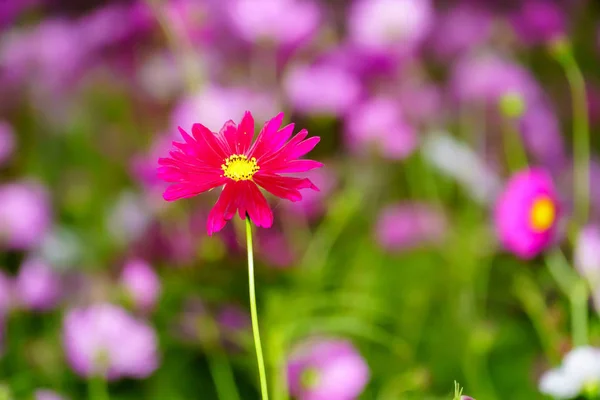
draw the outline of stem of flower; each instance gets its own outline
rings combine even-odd
[[[579,280],[571,289],[570,297],[572,310],[571,309],[572,317],[572,330],[574,346],[582,346],[588,344],[588,291],[586,282]]]
[[[98,375],[93,376],[88,379],[88,396],[89,400],[109,400],[109,397],[106,380],[104,376],[100,374],[96,374]]]
[[[590,135],[585,80],[573,54],[572,48],[567,39],[555,41],[551,48],[554,57],[563,68],[570,87],[572,101],[573,123],[574,180],[574,193],[575,197],[574,222],[578,228],[587,222],[589,207],[590,163]]]
[[[259,371],[261,394],[263,400],[268,400],[268,393],[266,373],[258,322],[255,288],[253,252],[252,231],[250,216],[246,216],[246,228],[247,244],[248,262],[249,284],[249,289],[251,313],[253,335],[256,352]]]
[[[212,375],[218,398],[221,400],[239,400],[239,394],[238,394],[234,376],[227,357],[219,350],[213,354],[209,355],[208,360],[210,371]]]

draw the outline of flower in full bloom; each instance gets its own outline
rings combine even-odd
[[[495,211],[495,220],[497,233],[504,247],[520,257],[526,259],[534,257],[550,244],[554,238],[560,213],[560,208],[554,184],[551,177],[547,171],[536,168],[530,168],[514,174],[506,185],[496,204]]]
[[[143,310],[151,310],[155,305],[161,290],[161,283],[156,273],[150,265],[143,261],[138,259],[133,259],[126,263],[121,274],[120,281],[136,307]]]
[[[248,215],[251,221],[259,227],[270,227],[273,222],[273,214],[259,187],[280,198],[295,201],[303,199],[299,189],[319,190],[309,179],[285,176],[280,174],[304,172],[323,166],[319,162],[300,158],[312,150],[319,141],[319,137],[306,138],[308,132],[304,129],[292,137],[294,124],[280,128],[283,120],[283,112],[266,123],[254,142],[254,120],[251,112],[246,112],[238,126],[230,119],[217,134],[200,124],[193,124],[191,137],[181,126],[179,130],[184,139],[184,143],[173,142],[175,149],[170,152],[170,157],[159,159],[158,175],[171,184],[162,195],[168,201],[191,197],[218,187],[224,186],[220,196],[208,216],[207,229],[209,236],[221,230],[236,213],[243,219]]]
[[[77,308],[68,312],[63,323],[63,342],[68,362],[75,372],[84,377],[88,377],[100,374],[111,380],[115,380],[122,377],[145,378],[152,374],[158,365],[157,346],[157,340],[155,332],[151,327],[129,315],[125,310],[110,304],[97,304],[84,308]]]
[[[53,308],[57,303],[60,297],[61,289],[61,279],[58,273],[47,263],[40,259],[36,259],[32,258],[25,261],[21,266],[15,282],[16,289],[15,293],[22,304],[28,308],[41,311]]]
[[[548,371],[541,376],[539,383],[539,389],[543,394],[551,396],[558,399],[572,399],[585,392],[591,395],[597,395],[600,387],[600,349],[589,346],[581,346],[570,351],[564,358],[561,366],[555,369]]]
[[[288,361],[287,370],[290,392],[299,400],[328,400],[332,399],[345,400],[355,399],[360,395],[369,380],[369,369],[365,361],[351,343],[345,340],[333,339],[313,339],[303,343],[293,351]]]

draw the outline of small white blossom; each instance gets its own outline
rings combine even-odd
[[[579,395],[587,385],[596,385],[600,383],[600,349],[589,346],[583,346],[574,349],[566,355],[561,366],[555,369],[549,371],[542,375],[539,384],[539,390],[543,393],[558,399],[571,399]]]

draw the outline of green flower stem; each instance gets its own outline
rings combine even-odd
[[[215,386],[219,400],[238,400],[240,399],[231,367],[225,355],[220,350],[208,356],[208,361],[210,370]]]
[[[527,155],[521,139],[519,131],[516,129],[515,125],[517,121],[513,119],[503,121],[504,134],[503,135],[503,141],[505,153],[505,157],[512,172],[518,171],[527,167],[528,163]]]
[[[96,375],[88,379],[88,396],[89,400],[108,400],[110,399],[107,386],[106,378],[101,375]]]
[[[572,326],[573,343],[575,347],[589,344],[588,343],[588,290],[586,282],[582,280],[578,280],[578,282],[572,287],[570,295],[572,319],[571,318]]]
[[[266,373],[258,322],[255,287],[253,253],[252,230],[250,217],[246,215],[246,228],[247,244],[248,262],[249,284],[249,289],[252,325],[253,335],[257,358],[259,373],[261,392],[262,400],[268,400],[268,393]]]
[[[570,87],[572,101],[573,123],[574,180],[574,193],[575,197],[574,222],[576,227],[580,227],[587,222],[589,210],[590,180],[590,141],[589,122],[585,81],[582,73],[576,61],[570,43],[564,39],[555,42],[551,47],[551,51],[554,57],[563,68]]]

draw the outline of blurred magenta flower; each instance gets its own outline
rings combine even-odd
[[[50,265],[41,259],[35,258],[29,258],[22,263],[15,281],[15,293],[20,303],[25,307],[34,310],[44,311],[54,308],[60,299],[62,291],[62,284],[60,274]]]
[[[520,119],[519,124],[525,147],[528,153],[532,155],[536,162],[554,172],[562,169],[568,161],[563,138],[561,133],[559,121],[553,110],[546,104],[540,101],[529,106],[524,114]]]
[[[283,79],[283,89],[286,97],[291,106],[297,111],[304,114],[315,115],[338,116],[348,113],[356,103],[361,93],[362,88],[357,76],[356,76],[343,66],[335,63],[320,63],[312,65],[297,65],[290,68]]]
[[[463,102],[472,103],[485,103],[497,106],[502,97],[507,95],[517,96],[524,101],[526,107],[535,102],[541,97],[541,89],[531,74],[523,66],[494,54],[489,54],[481,56],[467,56],[455,63],[450,80],[450,89],[456,99]]]
[[[278,110],[277,103],[272,93],[260,92],[244,87],[223,87],[213,84],[208,84],[198,92],[189,97],[183,98],[174,109],[170,119],[173,127],[181,126],[186,130],[191,129],[193,124],[197,121],[202,121],[207,128],[215,132],[222,126],[223,122],[231,118],[238,119],[244,115],[245,110],[249,108],[253,110],[253,115],[260,124],[265,121]]]
[[[439,15],[431,36],[431,47],[436,56],[443,59],[459,55],[464,52],[471,50],[486,42],[491,35],[492,29],[492,16],[485,8],[471,2],[469,3],[460,3]]]
[[[51,209],[47,191],[39,183],[25,181],[0,185],[0,242],[13,249],[29,249],[38,246],[43,240],[51,225]]]
[[[387,158],[396,160],[405,158],[413,152],[417,145],[417,136],[413,127],[405,121],[398,103],[391,99],[381,97],[369,99],[358,106],[347,116],[345,123],[346,140],[350,149],[355,152],[363,153],[373,148]]]
[[[158,366],[157,343],[156,334],[152,327],[141,321],[134,318],[121,308],[110,304],[97,304],[84,308],[72,309],[66,314],[63,325],[63,344],[69,364],[76,373],[84,377],[89,377],[100,374],[110,380],[114,380],[125,377],[142,379],[151,375]]]
[[[368,366],[363,358],[349,341],[338,339],[312,339],[298,345],[292,352],[288,360],[287,370],[290,393],[299,400],[350,400],[358,398],[369,381],[370,375]]]
[[[297,45],[311,38],[318,28],[320,17],[320,10],[316,3],[309,0],[229,0],[227,8],[232,26],[241,38],[249,42],[258,43],[289,45]]]
[[[229,304],[221,307],[216,317],[216,321],[219,329],[219,336],[221,337],[222,345],[229,349],[234,350],[239,349],[245,340],[245,336],[249,336],[251,328],[251,321],[249,312],[233,304]]]
[[[13,130],[11,126],[7,122],[0,121],[0,165],[3,165],[9,160],[13,153],[15,148],[15,138]]]
[[[145,311],[149,311],[153,309],[157,301],[161,291],[161,283],[159,277],[151,266],[146,262],[140,259],[131,259],[125,263],[120,279],[121,284],[137,309]]]
[[[600,284],[600,228],[596,225],[587,225],[581,229],[578,235],[573,257],[574,257],[574,264],[579,273],[588,280],[592,288],[598,288]]]
[[[563,359],[562,365],[543,374],[539,381],[538,385],[540,392],[548,396],[558,399],[572,399],[583,393],[586,388],[597,388],[600,383],[600,349],[589,346],[583,346],[572,349]]]
[[[430,0],[354,0],[348,15],[348,37],[351,42],[370,53],[381,54],[390,54],[404,55],[412,53],[425,38],[433,24],[434,11]]]
[[[0,2],[0,29],[11,24],[19,15],[28,8],[34,6],[40,2],[40,0],[4,0]]]
[[[35,391],[35,400],[64,400],[66,399],[53,391],[44,389],[40,389]]]
[[[303,194],[303,200],[300,202],[290,202],[284,203],[286,208],[293,213],[299,214],[309,219],[313,219],[323,215],[327,206],[326,202],[337,182],[337,178],[331,169],[326,167],[306,172],[306,177],[310,179],[319,189],[319,191],[308,191]]]
[[[388,206],[383,209],[378,218],[375,229],[378,242],[385,249],[389,251],[405,251],[423,245],[438,243],[444,239],[447,229],[447,221],[445,215],[440,211],[434,207],[424,203],[410,203],[406,202]]]
[[[495,208],[495,223],[498,237],[505,248],[523,259],[529,259],[537,255],[547,247],[554,240],[560,215],[560,207],[557,193],[551,177],[547,171],[539,168],[529,168],[514,174],[507,183],[502,193],[497,200]]]
[[[253,144],[254,130],[254,118],[250,112],[246,112],[239,126],[230,120],[226,122],[220,132],[215,134],[201,124],[194,124],[192,128],[193,137],[179,127],[184,143],[173,142],[174,150],[170,152],[170,157],[159,159],[159,176],[171,184],[164,194],[165,200],[170,201],[191,197],[220,186],[224,186],[217,202],[209,214],[207,225],[208,235],[218,232],[238,212],[241,219],[245,218],[247,213],[256,226],[269,227],[273,224],[273,214],[259,186],[277,197],[294,201],[302,200],[301,189],[319,190],[309,179],[284,176],[279,174],[304,172],[321,167],[321,163],[312,160],[298,159],[313,149],[319,141],[319,136],[304,140],[309,133],[304,129],[292,137],[295,124],[290,124],[280,129],[283,118],[283,112],[266,123]]]
[[[528,44],[546,43],[559,38],[566,34],[566,23],[567,15],[566,11],[561,9],[558,2],[543,0],[529,0],[520,2],[520,7],[510,17],[510,22],[518,37],[523,43]]]
[[[291,266],[294,262],[296,258],[292,247],[283,233],[275,230],[259,232],[258,239],[257,254],[265,261],[272,266],[282,268]],[[303,203],[305,199],[299,203]]]

